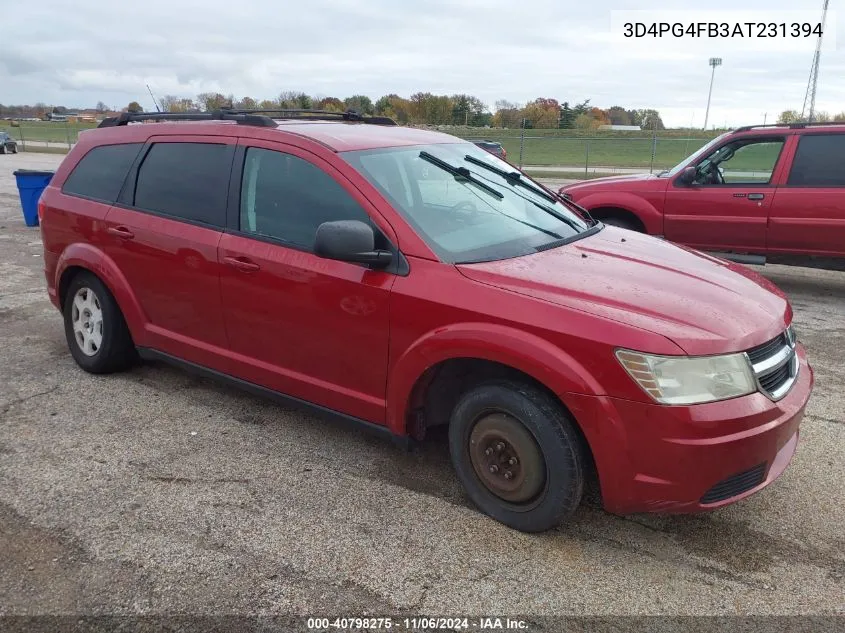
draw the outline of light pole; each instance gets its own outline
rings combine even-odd
[[[709,64],[712,68],[710,86],[708,96],[707,107],[705,117],[704,128],[702,129],[706,130],[709,116],[709,112],[711,100],[715,71],[716,67],[722,65],[722,58],[709,58]]]

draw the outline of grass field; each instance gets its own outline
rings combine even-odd
[[[1,121],[0,126],[0,131],[5,131],[18,141],[43,141],[59,143],[67,143],[69,138],[71,143],[75,143],[79,132],[86,129],[96,127],[96,123],[41,122],[21,122],[20,126],[11,126],[8,121]]]

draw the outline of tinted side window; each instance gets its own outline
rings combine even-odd
[[[102,146],[93,148],[82,158],[65,181],[62,191],[67,194],[90,198],[108,203],[112,203],[116,200],[130,167],[140,151],[142,144],[138,143]]]
[[[313,248],[317,227],[324,222],[342,220],[359,220],[369,223],[369,217],[356,201],[330,176],[318,167],[297,157],[279,152],[258,148],[249,148],[246,153],[241,192],[240,219],[240,230],[273,238],[309,249]]]
[[[134,201],[134,206],[183,219],[220,227],[224,226],[230,164],[230,147],[223,144],[199,143],[177,143],[160,143],[153,145],[141,164],[137,178]]]
[[[845,134],[814,135],[805,135],[800,138],[798,147],[788,181],[788,185],[825,187],[830,186],[845,186]]]

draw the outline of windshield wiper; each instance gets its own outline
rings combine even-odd
[[[490,195],[500,200],[504,198],[503,194],[474,176],[467,168],[454,166],[425,151],[421,151],[419,155],[420,158],[453,175],[457,179],[462,179],[472,183]]]
[[[469,155],[465,155],[465,160],[473,164],[488,170],[506,179],[510,184],[523,187],[539,195],[550,202],[557,202],[557,199],[550,194],[523,179],[521,174],[516,171],[509,172],[489,164],[482,160]]]
[[[524,180],[519,172],[508,172],[486,163],[467,154],[465,157],[467,161],[482,167],[505,178],[509,183],[521,186],[539,195],[549,202],[556,203],[560,202],[578,207],[578,209],[585,213],[594,226],[597,222],[586,209],[575,204],[570,200],[561,198],[545,191],[533,185],[528,181]],[[550,214],[568,224],[573,228],[577,228],[572,221],[556,211],[524,196],[518,196],[530,202],[542,210]]]
[[[524,195],[514,190],[514,195],[530,203],[546,213],[554,217],[579,232],[580,229],[574,221],[568,218],[554,209],[546,206],[535,199]],[[478,176],[483,179],[488,180],[482,176]],[[492,180],[488,182],[493,182]]]

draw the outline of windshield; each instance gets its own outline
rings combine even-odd
[[[409,222],[442,260],[451,263],[467,263],[511,258],[559,246],[594,232],[599,229],[526,178],[517,179],[514,167],[471,143],[455,143],[346,152],[341,155],[374,185]]]
[[[683,168],[695,161],[695,160],[709,151],[713,147],[731,133],[725,133],[713,139],[690,156],[686,158],[680,163],[671,169],[660,173],[658,176],[663,177],[672,177],[681,172]]]

